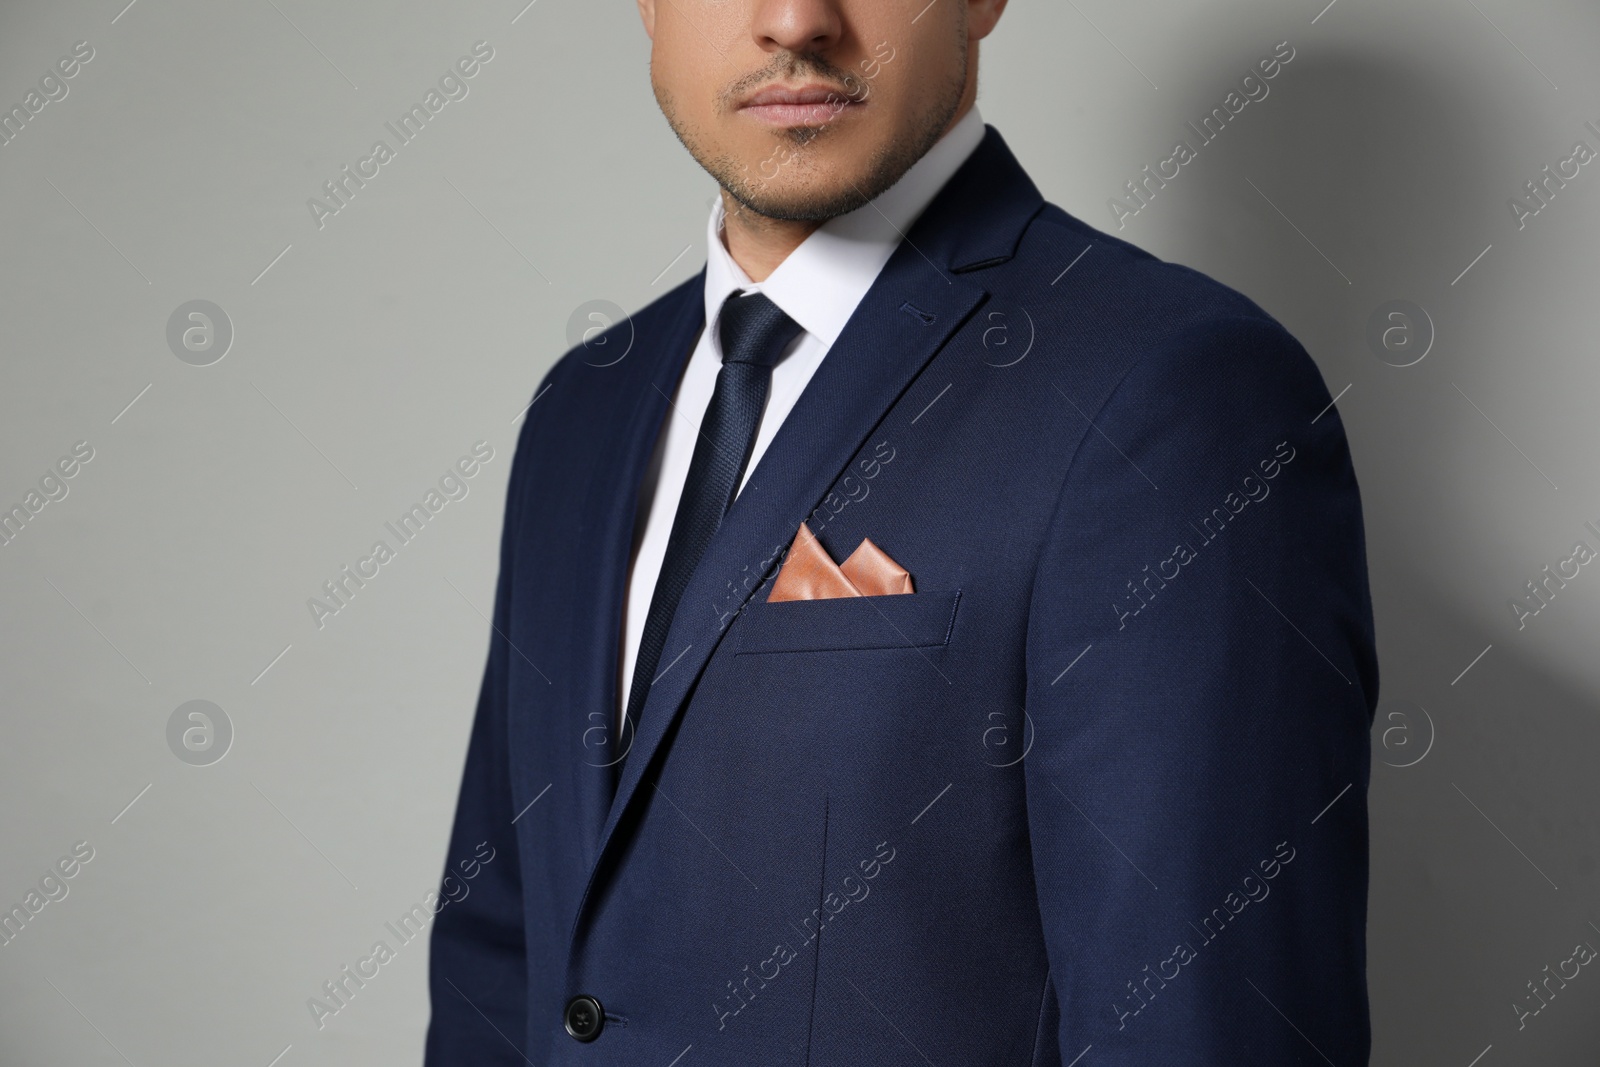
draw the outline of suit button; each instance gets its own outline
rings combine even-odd
[[[588,995],[576,995],[567,1002],[564,1013],[564,1026],[569,1035],[581,1042],[589,1042],[597,1038],[603,1026],[603,1008],[597,999]]]

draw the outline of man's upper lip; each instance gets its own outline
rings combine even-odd
[[[752,94],[741,101],[740,107],[771,105],[806,105],[825,104],[838,100],[849,100],[849,94],[836,87],[819,83],[812,83],[797,87],[770,86]]]

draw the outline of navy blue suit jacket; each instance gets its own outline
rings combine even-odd
[[[698,275],[554,365],[527,414],[513,461],[490,646],[449,855],[495,855],[433,928],[427,1064],[945,1067],[1366,1064],[1370,1045],[1365,969],[1369,730],[1379,688],[1358,489],[1339,414],[1312,359],[1287,331],[1247,298],[1195,271],[1161,261],[1048,205],[993,127],[890,258],[735,501],[681,599],[638,730],[615,733],[621,613],[640,483],[704,316]],[[914,576],[912,595],[767,603],[770,585],[802,520],[840,562],[867,536]],[[580,993],[604,1005],[604,1030],[587,1044],[563,1030],[563,1005]]]

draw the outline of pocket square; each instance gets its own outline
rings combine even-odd
[[[835,564],[806,524],[802,522],[767,599],[771,602],[845,597],[908,594],[914,592],[910,574],[870,540],[865,538],[843,564]]]

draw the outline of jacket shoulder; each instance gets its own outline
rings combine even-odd
[[[1137,311],[1147,320],[1177,332],[1189,330],[1208,320],[1251,318],[1276,323],[1275,319],[1247,296],[1199,270],[1162,259],[1132,243],[1096,228],[1047,201],[1031,224],[1019,250],[1018,260],[1057,263],[1056,270],[1048,275],[1047,286],[1059,290],[1074,274],[1073,289],[1109,310],[1118,307]],[[1070,262],[1072,271],[1061,273]]]
[[[981,280],[998,306],[1021,306],[1036,323],[1041,350],[1048,358],[1071,362],[1090,358],[1115,380],[1141,364],[1146,372],[1177,374],[1183,366],[1208,360],[1250,365],[1255,372],[1319,396],[1323,392],[1320,373],[1308,352],[1283,325],[1246,295],[1196,269],[1169,261],[1092,226],[1048,201],[1031,221],[1014,258]]]
[[[558,358],[547,374],[547,381],[569,378],[578,367],[604,368],[615,365],[650,339],[660,337],[669,330],[688,304],[700,300],[703,292],[703,269],[632,313],[608,301],[596,300],[579,306],[568,320],[568,339],[571,346]]]
[[[1007,392],[1021,408],[1051,409],[1063,389],[1086,417],[1097,420],[1116,396],[1120,418],[1138,421],[1191,408],[1211,408],[1238,420],[1260,420],[1287,410],[1315,415],[1330,399],[1320,369],[1302,344],[1278,321],[1247,296],[1200,271],[1169,261],[1102,231],[1047,202],[1030,222],[1011,260],[969,278],[988,289],[993,322],[1016,323],[1034,340],[1029,349],[1033,373],[989,381],[990,387]],[[1064,429],[1063,447],[1072,452],[1079,434]],[[1182,436],[1186,422],[1175,417],[1165,431]]]

